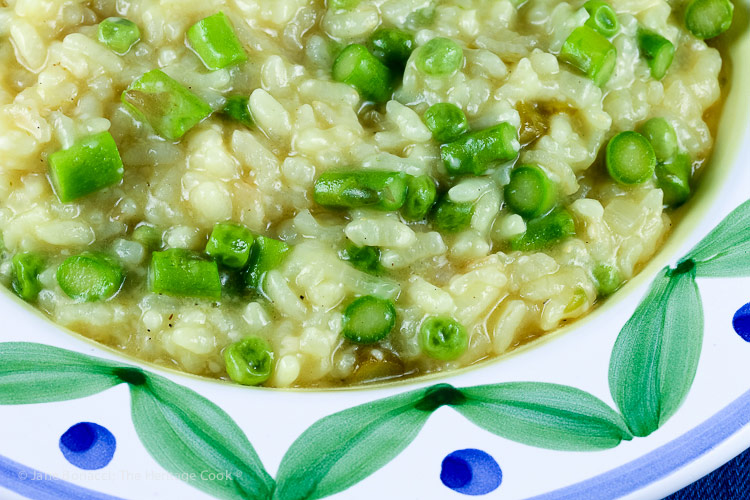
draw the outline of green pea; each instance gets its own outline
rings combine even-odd
[[[732,23],[733,18],[734,6],[730,0],[690,0],[685,9],[685,26],[693,35],[700,39],[708,39],[713,38],[723,33],[728,30]]]
[[[379,247],[369,246],[360,247],[351,244],[338,253],[341,259],[348,262],[357,269],[375,275],[381,274],[384,270],[380,262],[380,258],[381,252]]]
[[[437,103],[428,108],[423,117],[424,122],[432,133],[434,139],[440,143],[447,143],[455,140],[468,131],[469,127],[467,118],[461,109],[453,104],[449,103]]]
[[[30,252],[17,254],[12,258],[13,276],[11,283],[11,288],[19,297],[28,302],[35,301],[42,287],[38,277],[44,268],[45,262],[42,256],[36,253]]]
[[[613,266],[604,264],[598,264],[593,270],[593,276],[596,282],[599,295],[605,297],[611,295],[620,287],[622,280],[617,268]]]
[[[449,361],[457,359],[467,350],[469,338],[465,328],[459,323],[451,318],[433,316],[426,319],[421,325],[419,335],[419,342],[423,352],[432,358],[443,361]]]
[[[692,174],[692,161],[689,155],[685,153],[681,153],[670,159],[665,162],[659,163],[656,168],[657,185],[663,192],[663,203],[672,207],[676,207],[684,203],[690,196],[691,192],[690,185],[690,181]]]
[[[274,364],[274,352],[267,342],[259,337],[251,336],[229,346],[224,353],[225,367],[230,378],[239,384],[252,386],[261,384],[269,379],[272,373]]]
[[[214,227],[210,236],[205,250],[206,254],[225,266],[238,269],[244,267],[248,260],[251,248],[254,238],[252,234],[246,227],[230,223],[218,223]]]
[[[438,37],[431,40],[419,49],[416,61],[417,68],[424,73],[433,76],[447,76],[452,74],[459,70],[463,62],[463,49],[454,41],[447,38]]]
[[[658,162],[664,162],[674,157],[678,150],[678,141],[676,133],[671,124],[663,118],[652,118],[639,127],[639,133],[643,135],[651,144]]]
[[[402,207],[401,212],[405,219],[414,221],[424,219],[432,208],[436,198],[436,190],[435,181],[428,175],[416,176],[418,177],[410,176],[407,182],[407,190],[406,199]]]
[[[141,34],[137,25],[131,21],[127,19],[116,17],[111,17],[102,21],[98,27],[98,40],[104,44],[114,52],[120,55],[126,54],[140,39]]]

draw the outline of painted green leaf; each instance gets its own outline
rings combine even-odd
[[[580,451],[605,449],[615,447],[623,440],[630,440],[632,436],[621,416],[595,396],[575,388],[556,384],[532,382],[518,382],[479,386],[460,389],[466,400],[453,408],[478,426],[499,436],[533,446],[551,449]]]
[[[61,401],[80,398],[95,394],[117,385],[123,381],[113,371],[114,364],[107,361],[95,358],[75,352],[36,343],[16,342],[0,343],[0,404],[25,404]]]
[[[143,445],[156,461],[169,472],[179,477],[195,487],[218,498],[263,500],[271,497],[274,486],[273,479],[268,475],[254,449],[240,428],[226,413],[213,403],[193,391],[161,377],[150,374],[143,385],[131,385],[132,417],[136,431]]]
[[[685,260],[689,259],[695,262],[697,277],[735,277],[750,276],[750,201],[746,201],[732,212],[713,230],[695,246],[687,256]]]
[[[347,489],[381,468],[401,452],[416,436],[432,412],[415,408],[425,392],[421,390],[409,392],[351,408],[323,418],[312,425],[293,443],[283,458],[277,476],[277,488],[273,499],[278,500],[297,500],[322,498]]]
[[[661,425],[677,410],[692,385],[701,351],[703,334],[703,311],[699,293],[695,281],[695,268],[688,268],[687,272],[675,273],[665,268],[654,281],[648,293],[619,334],[610,358],[609,381],[611,394],[633,434],[637,436],[647,436]]]

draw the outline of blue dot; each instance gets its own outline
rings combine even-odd
[[[455,451],[446,456],[442,463],[440,478],[444,485],[460,493],[468,495],[483,495],[491,492],[498,488],[502,481],[502,470],[492,456],[481,450],[475,449],[464,449]]]
[[[734,315],[732,323],[735,331],[744,341],[750,342],[750,302],[741,307]]]
[[[109,464],[113,457],[116,447],[116,441],[114,435],[106,428],[97,424],[88,422],[81,422],[72,426],[60,437],[59,446],[63,455],[72,465],[85,470],[99,470]]]

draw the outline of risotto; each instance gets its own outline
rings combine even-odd
[[[672,210],[687,201],[712,147],[711,120],[722,94],[720,53],[704,41],[729,29],[733,8],[729,0],[588,0],[205,0],[0,0],[0,281],[59,324],[135,357],[201,375],[275,387],[322,387],[360,384],[459,368],[504,353],[585,314],[634,275],[656,251],[670,231]]]

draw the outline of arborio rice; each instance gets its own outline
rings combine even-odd
[[[638,271],[669,234],[671,208],[683,202],[712,147],[712,133],[704,117],[720,99],[721,54],[701,39],[713,36],[686,25],[687,1],[610,0],[619,27],[606,37],[589,12],[606,6],[545,0],[383,0],[160,0],[0,0],[0,229],[2,233],[0,280],[59,324],[142,359],[202,375],[276,387],[348,385],[452,369],[497,356],[584,314]],[[641,130],[634,154],[603,151],[617,133]],[[575,34],[587,37],[577,49],[616,51],[612,64],[575,58]],[[511,124],[500,154],[477,135],[501,124]],[[416,192],[411,180],[427,181],[421,214],[403,215]],[[135,89],[156,68],[163,72],[161,95]],[[426,110],[437,103],[452,103],[466,115],[468,128],[450,106],[454,121]],[[186,110],[168,99],[180,93],[198,110],[181,122],[168,117]],[[401,30],[401,61],[381,28]],[[124,165],[121,182],[115,154],[101,142],[109,131]],[[372,173],[390,172],[388,190],[372,187]],[[508,186],[521,164],[531,180]],[[86,159],[81,145],[91,138],[95,157]],[[448,169],[450,152],[458,150],[458,171]],[[215,227],[246,237],[222,240]],[[325,183],[326,175],[340,174],[344,184]],[[644,178],[621,181],[642,166]],[[213,230],[218,248],[206,250]],[[326,185],[334,191],[321,203]]]

